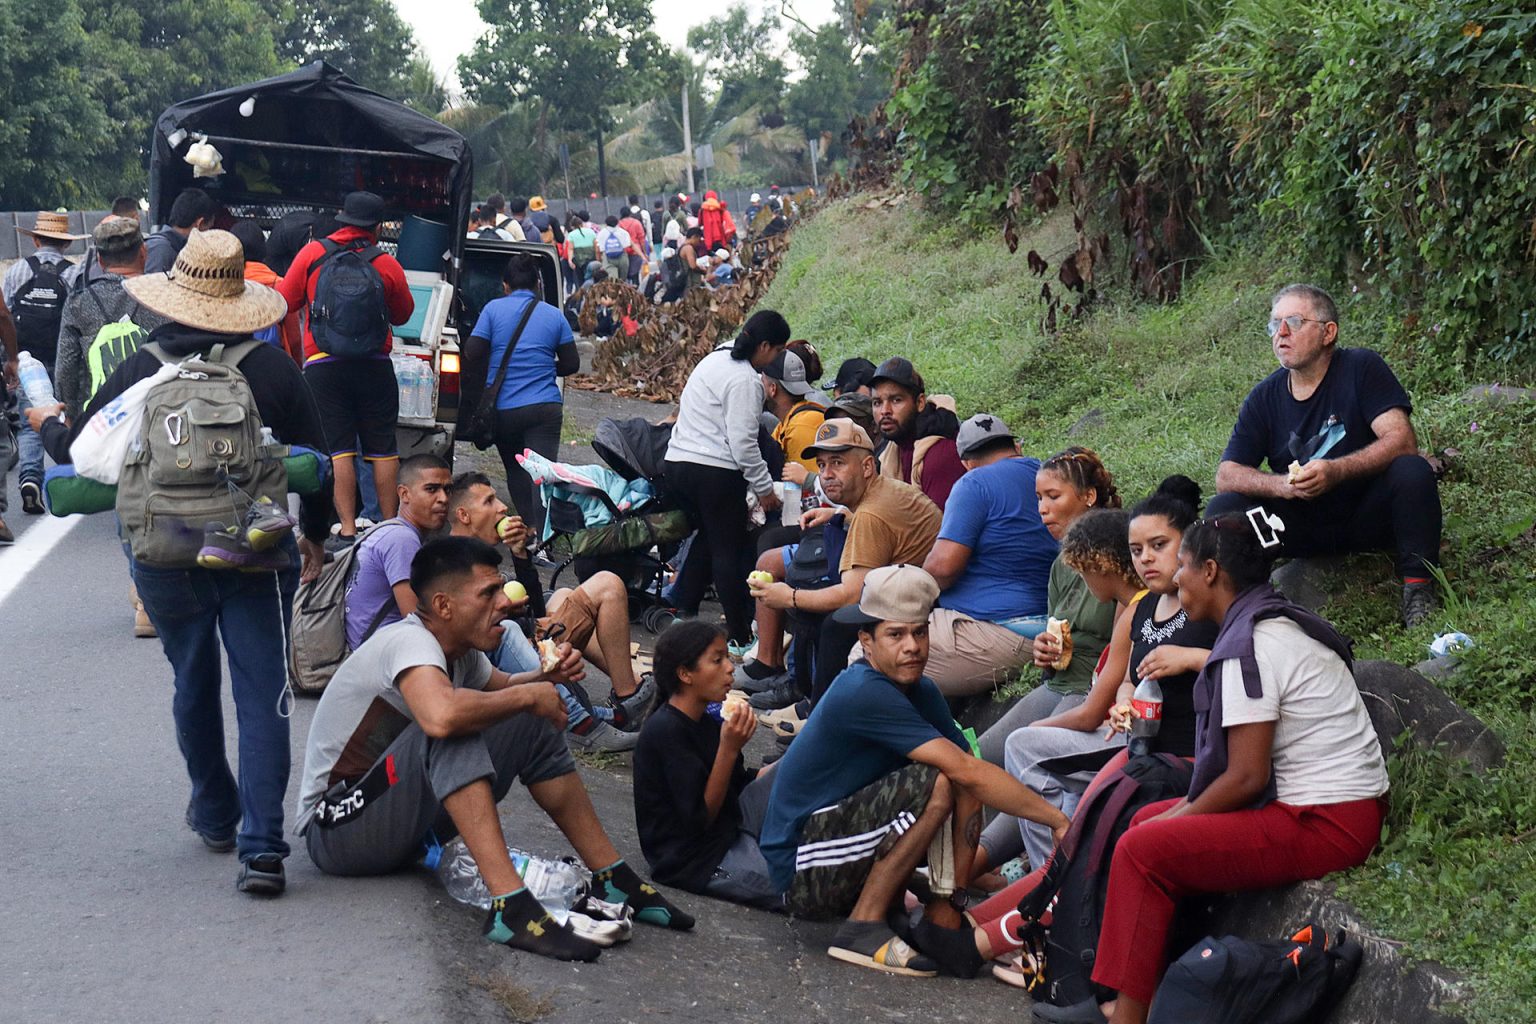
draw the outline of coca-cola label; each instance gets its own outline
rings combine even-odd
[[[1160,721],[1162,717],[1163,701],[1149,701],[1132,699],[1132,706],[1138,717],[1145,721]]]

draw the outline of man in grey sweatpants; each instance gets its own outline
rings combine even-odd
[[[609,902],[628,904],[640,921],[682,930],[694,923],[624,862],[602,828],[564,739],[565,706],[552,683],[580,681],[580,654],[561,644],[557,665],[514,677],[498,670],[482,652],[496,648],[511,612],[494,549],[474,538],[450,537],[425,543],[412,562],[410,585],[418,600],[417,612],[375,633],[339,668],[317,707],[308,740],[296,823],[316,866],[330,875],[371,875],[398,870],[419,860],[426,842],[462,836],[493,899],[482,932],[488,940],[558,959],[593,961],[600,948],[551,917],[525,887],[509,856],[496,805],[518,778],[594,873],[593,894]]]

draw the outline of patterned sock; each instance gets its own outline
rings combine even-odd
[[[487,940],[558,960],[591,962],[602,952],[600,947],[575,933],[568,925],[561,925],[552,918],[544,907],[524,888],[493,898],[481,933]]]
[[[624,861],[620,860],[609,866],[594,873],[594,887],[601,898],[609,902],[629,904],[639,921],[676,930],[691,930],[696,922],[693,917],[672,904],[653,886],[639,877]]]

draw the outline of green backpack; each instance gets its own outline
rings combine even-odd
[[[140,436],[131,446],[117,485],[116,510],[134,560],[155,568],[194,568],[208,528],[221,529],[242,524],[251,505],[263,496],[284,507],[289,487],[283,460],[287,447],[264,441],[260,417],[248,381],[235,366],[263,342],[248,340],[229,345],[215,345],[203,359],[184,359],[180,374],[149,389]],[[154,342],[142,347],[165,363],[179,362]]]
[[[127,318],[104,324],[98,331],[85,352],[90,379],[86,402],[94,395],[117,368],[138,350],[147,336],[147,332]]]

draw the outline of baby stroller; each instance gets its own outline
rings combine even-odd
[[[630,598],[631,619],[656,634],[676,619],[676,610],[667,606],[661,596],[668,568],[667,560],[691,530],[686,515],[666,498],[663,477],[665,453],[672,426],[655,425],[639,417],[623,420],[608,418],[599,422],[592,446],[607,468],[551,465],[549,474],[534,472],[532,465],[524,464],[539,483],[547,512],[543,541],[545,554],[557,563],[549,583],[550,591],[557,589],[559,577],[569,566],[580,580],[606,569],[623,579]]]

